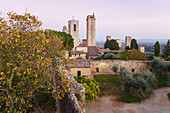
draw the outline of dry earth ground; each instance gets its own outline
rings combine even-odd
[[[170,113],[170,102],[168,98],[167,94],[170,93],[170,87],[166,87],[168,88],[162,88],[155,90],[151,98],[144,101],[140,103],[134,103],[128,104],[130,103],[124,103],[115,101],[116,97],[114,96],[105,96],[99,97],[97,101],[92,103],[87,104],[86,107],[86,113]]]

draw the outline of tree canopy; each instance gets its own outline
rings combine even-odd
[[[160,56],[160,45],[158,41],[157,41],[154,46],[155,57],[156,55],[157,57]]]
[[[65,52],[61,50],[63,49],[62,39],[55,35],[56,34],[46,35],[43,30],[39,30],[42,23],[37,17],[33,16],[29,13],[27,13],[24,15],[19,15],[15,13],[10,12],[7,19],[0,17],[0,111],[5,112],[28,112],[28,110],[34,107],[32,102],[37,94],[41,93],[45,93],[52,94],[56,100],[62,98],[68,90],[70,82],[67,77],[63,67],[64,63],[63,61]]]
[[[113,40],[106,40],[105,44],[104,45],[105,50],[107,48],[109,48],[111,50],[119,50],[119,46],[116,40],[112,39]]]
[[[74,46],[74,40],[71,35],[64,32],[63,32],[52,30],[48,31],[45,31],[45,34],[48,38],[48,36],[55,35],[62,39],[62,42],[64,46],[63,45],[63,49],[65,49],[69,51],[71,51]]]
[[[146,55],[139,50],[133,49],[129,51],[125,51],[121,53],[121,55],[120,59],[123,60],[146,60],[147,59]]]
[[[163,51],[163,55],[165,58],[170,57],[170,40],[168,40],[166,45],[164,47]]]
[[[131,49],[138,49],[138,45],[136,39],[132,39],[131,42]]]

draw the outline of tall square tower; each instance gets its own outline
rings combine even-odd
[[[94,13],[92,14],[94,15],[88,15],[86,20],[87,22],[87,46],[96,46],[95,38],[96,34],[95,36],[95,30],[96,26],[95,25],[96,19]]]
[[[130,49],[131,46],[131,42],[132,38],[131,36],[126,36],[125,39],[125,44],[126,48],[128,45]]]
[[[72,37],[74,40],[74,47],[73,49],[74,51],[76,46],[79,46],[80,42],[79,35],[79,21],[77,20],[73,20],[75,19],[68,21],[68,33],[73,36]]]

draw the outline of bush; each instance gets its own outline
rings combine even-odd
[[[140,76],[134,78],[133,75],[129,74],[125,75],[127,76],[122,76],[121,80],[123,87],[125,91],[126,92],[132,95],[137,95],[138,94],[143,95],[143,92],[147,91],[145,90],[148,89],[148,85],[146,80]]]
[[[156,75],[154,75],[149,71],[148,70],[144,72],[142,76],[147,82],[147,84],[148,84],[150,88],[156,88],[157,86],[157,80],[155,76]]]
[[[147,60],[147,59],[146,55],[139,50],[132,49],[134,50],[126,51],[122,52],[121,55],[120,59],[123,60]]]
[[[151,73],[152,72],[147,71],[143,73],[145,74],[141,75],[138,73],[132,74],[129,72],[128,72],[126,68],[122,68],[121,73],[122,75],[121,80],[122,86],[123,84],[124,91],[132,95],[138,95],[145,96],[143,95],[146,90],[149,89],[155,88],[157,85],[157,80],[155,76]]]
[[[167,74],[168,71],[170,71],[170,63],[165,63],[158,57],[154,57],[154,60],[152,60],[151,65],[155,73],[160,75]]]
[[[82,76],[78,77],[76,76],[74,77],[77,82],[82,84],[84,86],[85,90],[85,101],[86,103],[92,101],[97,100],[97,96],[96,95],[100,93],[99,84],[95,81],[90,78],[88,79],[87,80],[86,76]]]
[[[84,59],[82,57],[78,57],[75,59]]]
[[[104,54],[104,59],[115,59],[115,55],[113,53],[109,53],[105,55]]]

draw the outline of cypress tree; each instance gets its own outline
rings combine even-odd
[[[158,41],[157,41],[154,46],[155,57],[156,55],[157,57],[160,56],[160,45]]]
[[[164,47],[163,51],[163,55],[166,59],[169,55],[170,57],[170,41],[169,39],[167,43]]]

